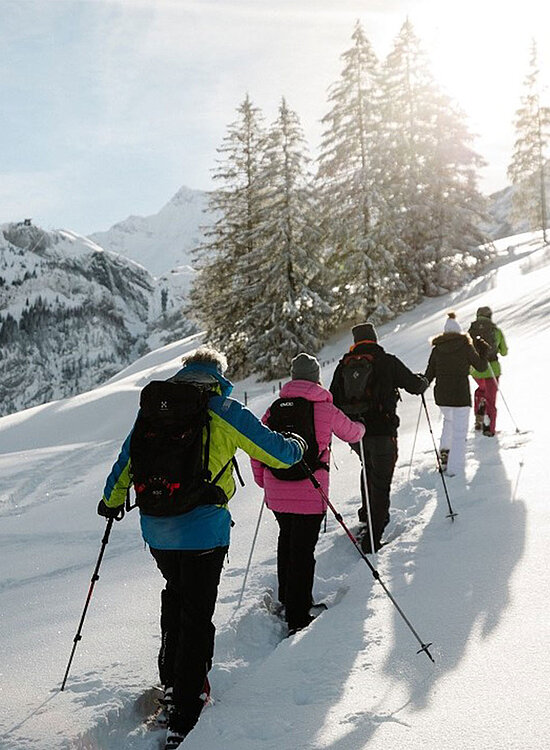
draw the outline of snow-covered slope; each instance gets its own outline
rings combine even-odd
[[[211,220],[205,211],[207,203],[207,193],[182,187],[158,213],[149,217],[132,216],[116,224],[107,231],[93,233],[90,237],[103,247],[137,261],[150,271],[153,275],[158,276],[178,267],[191,265],[191,250],[199,244],[201,237],[201,226],[208,224]]]
[[[440,476],[434,470],[433,444],[418,399],[405,394],[401,404],[400,457],[395,475],[389,545],[377,555],[376,569],[424,641],[433,641],[434,664],[417,652],[418,644],[332,516],[317,548],[315,597],[333,604],[307,631],[285,640],[283,626],[259,604],[264,589],[275,584],[276,523],[265,511],[242,604],[237,606],[262,498],[244,458],[240,462],[247,483],[230,503],[235,522],[230,557],[223,575],[215,619],[218,632],[212,679],[214,700],[184,744],[186,750],[382,750],[407,748],[411,750],[541,750],[550,732],[548,674],[550,670],[548,604],[550,508],[547,501],[547,449],[550,439],[547,399],[543,396],[548,366],[548,330],[550,326],[550,254],[522,236],[514,253],[512,237],[501,241],[501,265],[447,298],[431,299],[379,330],[383,344],[416,371],[423,371],[429,355],[429,337],[441,330],[447,309],[454,308],[465,325],[480,304],[490,304],[506,334],[511,353],[503,362],[502,390],[512,417],[500,400],[497,438],[489,439],[471,432],[467,442],[467,486],[447,479],[456,520],[450,522]],[[101,542],[104,522],[94,514],[104,479],[133,420],[140,388],[150,379],[165,377],[176,369],[182,352],[197,345],[198,336],[152,352],[100,387],[79,396],[31,409],[0,419],[0,535],[2,554],[0,639],[2,643],[0,746],[7,749],[158,750],[163,735],[146,730],[141,722],[151,707],[159,641],[158,610],[162,580],[140,539],[136,511],[114,526],[65,692],[59,690]],[[335,440],[331,498],[353,530],[359,498],[357,457]],[[246,380],[235,389],[259,415],[273,399],[276,384]],[[329,383],[336,358],[350,345],[348,331],[332,338],[321,354],[324,382]],[[430,395],[427,400],[434,430],[439,431],[437,411]]]

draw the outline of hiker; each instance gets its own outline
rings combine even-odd
[[[176,749],[195,725],[209,694],[208,672],[212,664],[215,630],[212,620],[222,566],[229,547],[231,520],[228,503],[235,491],[233,472],[235,451],[239,448],[267,465],[284,469],[301,460],[306,445],[300,436],[284,436],[271,431],[240,402],[229,397],[233,385],[224,375],[227,363],[224,355],[204,345],[182,359],[183,366],[169,381],[154,381],[142,390],[139,415],[107,479],[98,513],[109,518],[120,509],[133,483],[140,512],[142,534],[165,580],[165,587],[161,595],[161,645],[158,661],[168,725],[166,750]]]
[[[426,378],[430,384],[435,378],[434,394],[435,400],[443,415],[443,424],[439,449],[441,468],[447,476],[464,475],[465,466],[466,440],[471,407],[471,398],[469,380],[470,366],[482,370],[486,369],[487,363],[486,357],[489,346],[482,338],[477,338],[475,348],[469,335],[462,332],[460,325],[454,312],[449,312],[444,327],[444,332],[432,339],[432,349],[425,374]]]
[[[477,384],[474,395],[475,429],[481,430],[486,437],[494,437],[496,430],[496,419],[497,415],[496,400],[501,369],[498,355],[506,356],[508,352],[507,346],[503,332],[492,320],[492,309],[486,305],[478,308],[476,315],[476,320],[471,323],[468,332],[474,341],[478,335],[490,345],[487,353],[488,367],[482,370],[472,368],[471,373]]]
[[[278,599],[284,612],[290,635],[308,626],[313,618],[310,612],[313,602],[312,594],[315,563],[314,552],[327,506],[300,465],[285,470],[271,469],[254,457],[251,462],[255,481],[264,490],[265,504],[274,514],[279,527],[277,554]],[[291,380],[283,385],[279,397],[263,415],[262,421],[273,429],[296,432],[304,438],[308,446],[304,458],[327,496],[329,490],[330,446],[333,434],[351,444],[360,440],[365,431],[364,425],[350,420],[345,414],[334,406],[331,393],[321,385],[320,365],[316,357],[301,352],[291,361]]]
[[[364,421],[366,430],[362,443],[366,466],[361,468],[361,490],[362,504],[358,511],[359,520],[363,524],[368,524],[367,502],[369,501],[372,520],[372,530],[367,529],[361,540],[362,550],[367,554],[371,553],[371,530],[376,553],[380,547],[382,534],[389,521],[391,483],[398,454],[397,431],[400,421],[396,413],[397,403],[400,399],[398,388],[404,388],[409,394],[420,395],[429,385],[423,376],[412,372],[394,355],[386,352],[378,343],[377,333],[373,324],[367,322],[352,327],[353,344],[337,365],[330,388],[336,406],[349,416]],[[360,456],[360,444],[353,448]],[[365,469],[368,498],[365,492]]]

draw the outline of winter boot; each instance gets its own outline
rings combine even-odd
[[[370,535],[367,528],[367,533],[361,538],[360,543],[361,548],[364,554],[372,554]],[[375,553],[379,551],[382,545],[380,540],[374,540],[375,548]]]
[[[441,449],[440,452],[440,457],[441,469],[443,472],[446,471],[448,462],[449,453],[449,449]]]
[[[289,637],[293,636],[298,632],[303,630],[307,628],[315,618],[313,615],[308,615],[308,616],[305,622],[299,624],[289,623],[288,636]]]
[[[475,430],[480,432],[483,428],[484,424],[484,419],[486,408],[485,400],[481,399],[478,406],[475,416]]]

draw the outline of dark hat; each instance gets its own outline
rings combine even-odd
[[[367,340],[377,342],[377,333],[375,327],[370,323],[364,323],[356,325],[352,329],[352,333],[355,344],[356,343]]]
[[[482,306],[477,309],[476,317],[485,317],[490,319],[492,316],[492,311],[490,307],[486,306]]]
[[[306,353],[300,353],[291,361],[291,375],[292,379],[305,380],[320,383],[320,366],[318,360],[313,356],[311,356]]]

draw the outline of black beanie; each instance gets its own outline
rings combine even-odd
[[[476,317],[485,317],[491,319],[492,315],[492,311],[490,307],[486,306],[482,306],[477,309]]]
[[[364,323],[356,325],[352,328],[352,332],[354,343],[367,340],[376,342],[378,341],[377,334],[375,327],[370,323]]]

